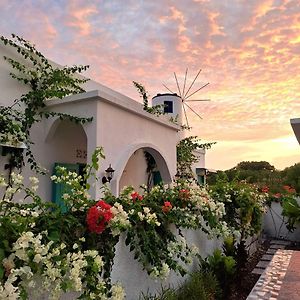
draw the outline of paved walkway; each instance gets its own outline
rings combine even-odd
[[[254,287],[246,300],[300,300],[300,251],[297,251],[278,249],[274,255],[271,261],[262,274]]]

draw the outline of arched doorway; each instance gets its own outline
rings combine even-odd
[[[171,183],[172,179],[166,161],[162,155],[158,150],[148,146],[146,147],[141,147],[133,151],[122,170],[118,186],[120,192],[124,186],[133,186],[137,190],[139,190],[141,185],[146,185],[151,187],[161,182],[166,183]]]
[[[52,125],[46,139],[47,159],[49,159],[48,164],[48,169],[51,174],[56,174],[56,166],[62,166],[70,171],[75,172],[79,175],[81,175],[87,162],[87,136],[82,125],[66,120],[61,120],[57,119]],[[51,197],[52,201],[64,207],[61,195],[67,192],[67,188],[65,185],[52,183],[52,188]]]

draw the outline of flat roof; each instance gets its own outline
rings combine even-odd
[[[65,97],[66,98],[49,100],[45,103],[47,107],[69,104],[76,102],[89,101],[103,101],[115,106],[119,107],[136,115],[138,115],[144,118],[168,127],[174,130],[179,131],[180,129],[180,125],[175,124],[170,121],[166,115],[157,116],[152,114],[145,111],[142,104],[128,97],[116,92],[110,93],[109,89],[103,90],[94,90]]]
[[[295,135],[297,139],[299,144],[300,144],[300,118],[292,118],[294,119],[290,119],[290,122],[293,129]]]

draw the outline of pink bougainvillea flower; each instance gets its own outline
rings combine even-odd
[[[269,191],[269,187],[267,186],[263,186],[265,187],[261,187],[263,188],[261,189],[263,193],[268,193]]]
[[[164,201],[164,206],[162,206],[162,210],[164,213],[168,213],[172,208],[172,204],[168,201],[166,201],[165,203]]]
[[[278,199],[281,198],[282,194],[281,196],[281,193],[277,193],[273,195],[274,197]]]
[[[137,200],[143,201],[141,200],[143,200],[143,196],[139,195],[139,193],[137,192],[135,192],[131,194],[131,197],[134,202]]]
[[[188,200],[190,197],[190,191],[186,189],[183,189],[179,190],[179,198],[183,200]]]
[[[102,233],[105,229],[110,220],[112,219],[113,215],[111,211],[110,212],[111,206],[101,199],[99,202],[98,202],[88,210],[87,215],[86,221],[88,226],[88,229],[92,232],[98,233],[98,234]]]

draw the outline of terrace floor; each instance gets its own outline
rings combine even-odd
[[[253,288],[247,299],[248,300],[253,300],[257,299],[266,300],[300,300],[300,251],[286,250],[282,249],[278,249],[269,264],[266,268]]]

